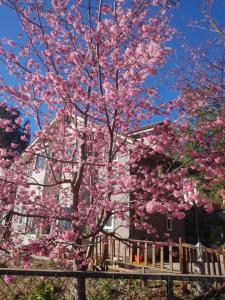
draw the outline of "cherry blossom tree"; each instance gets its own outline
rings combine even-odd
[[[96,236],[101,233],[122,239],[117,232],[118,227],[112,232],[106,231],[105,226],[112,216],[121,219],[123,226],[130,226],[131,221],[136,226],[141,226],[150,233],[153,231],[148,216],[154,212],[167,213],[173,218],[183,218],[186,210],[191,208],[193,204],[202,205],[209,210],[210,206],[196,190],[197,181],[185,178],[189,171],[176,157],[177,149],[181,149],[181,140],[175,129],[176,123],[165,122],[152,128],[151,134],[142,133],[137,140],[130,132],[149,122],[154,114],[165,115],[171,111],[173,104],[157,103],[158,95],[150,80],[164,64],[171,51],[165,44],[171,40],[174,30],[170,27],[167,12],[174,3],[169,1],[153,1],[135,0],[128,5],[127,1],[76,1],[72,2],[57,0],[51,2],[38,0],[26,1],[2,0],[2,4],[15,11],[21,22],[23,30],[16,41],[2,39],[0,45],[0,54],[11,76],[17,79],[17,85],[9,84],[2,76],[0,84],[1,95],[6,99],[11,99],[27,115],[31,117],[38,129],[33,134],[34,141],[26,150],[22,156],[15,156],[13,165],[8,169],[9,161],[2,156],[0,182],[1,199],[0,213],[3,217],[9,211],[12,217],[12,229],[0,242],[1,251],[10,256],[12,264],[17,262],[19,257],[25,268],[31,265],[31,254],[42,254],[51,258],[57,257],[62,251],[65,255],[64,267],[68,258],[73,259],[75,269],[86,270],[90,261]],[[85,299],[85,281],[80,277],[76,282],[75,299]],[[157,155],[161,155],[162,161],[149,168],[148,159]],[[34,230],[37,234],[35,239],[30,238]],[[25,218],[26,227],[19,226]],[[130,216],[131,207],[135,216]],[[140,225],[140,216],[144,221]],[[62,231],[62,224],[66,225]]]

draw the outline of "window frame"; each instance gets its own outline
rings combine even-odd
[[[118,151],[115,155],[114,153],[113,160],[114,162],[118,162],[119,160],[119,158]]]
[[[172,232],[173,228],[172,218],[171,220],[168,216],[167,214],[166,221],[167,227],[167,231]]]
[[[114,228],[115,216],[113,215],[111,215],[104,227],[105,230],[113,230]],[[113,223],[111,225],[107,225],[107,224],[110,219],[111,219],[111,223]]]
[[[46,157],[41,153],[39,154],[37,154],[34,167],[34,170],[44,170],[46,165]],[[39,167],[38,163],[38,159],[43,159],[43,161],[41,165]]]

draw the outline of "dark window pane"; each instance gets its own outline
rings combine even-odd
[[[46,158],[42,156],[38,155],[37,155],[35,167],[35,169],[44,169],[45,165],[45,162]]]

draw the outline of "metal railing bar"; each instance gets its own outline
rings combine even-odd
[[[165,281],[169,279],[174,281],[197,281],[195,280],[202,281],[213,281],[225,282],[225,276],[219,275],[205,275],[185,274],[163,273],[125,273],[111,272],[79,271],[74,271],[52,270],[30,269],[25,270],[23,269],[16,269],[0,268],[0,276],[5,275],[28,276],[38,276],[61,277],[71,277],[75,278],[79,277],[88,278],[102,278],[125,279],[129,279],[152,280],[165,280]]]

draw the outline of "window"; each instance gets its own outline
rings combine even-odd
[[[32,227],[33,225],[33,217],[27,217],[27,220],[26,224],[28,227]]]
[[[45,157],[41,155],[37,155],[35,166],[35,169],[44,169],[45,165],[45,163],[46,157]]]
[[[26,223],[26,231],[29,227],[29,233],[34,234],[35,233],[34,218],[32,217],[27,217],[26,220],[27,218]]]
[[[22,225],[26,225],[27,223],[27,217],[25,216],[19,216],[18,221],[18,223]],[[22,214],[24,213],[24,210],[22,208],[18,208],[18,212]]]
[[[172,219],[168,218],[168,215],[167,217],[167,231],[172,231]]]
[[[51,225],[49,224],[43,224],[43,226],[41,226],[41,234],[43,235],[50,234],[51,230]]]
[[[33,168],[33,161],[29,163],[28,167],[28,171],[27,176],[32,176]]]
[[[93,151],[94,148],[93,145],[94,142],[90,140],[88,142],[87,140],[86,153],[86,157],[96,157],[98,156],[98,152],[97,151]]]
[[[114,153],[113,160],[114,161],[119,161],[118,153],[116,153],[115,155]]]
[[[18,220],[19,224],[26,225],[27,219],[27,217],[23,216],[19,216],[19,222]]]
[[[115,161],[119,161],[119,157],[117,152],[116,154],[113,155],[112,160]],[[109,158],[109,152],[107,151],[105,151],[105,159],[108,160]]]
[[[62,220],[61,219],[59,223],[60,227],[60,228],[62,231],[63,232],[67,230],[71,229],[72,225],[71,221]]]
[[[72,225],[71,221],[67,220],[69,221],[65,220],[60,220],[59,222],[59,226],[60,228],[63,232],[67,230],[71,229]],[[70,216],[71,212],[71,208],[69,207],[65,207],[64,209],[66,213],[68,213]]]
[[[71,157],[74,156],[75,152],[77,149],[77,143],[75,140],[75,143],[70,145],[66,148],[66,154]]]
[[[114,217],[112,216],[111,215],[107,222],[105,226],[104,225],[104,229],[112,230],[114,227]]]

